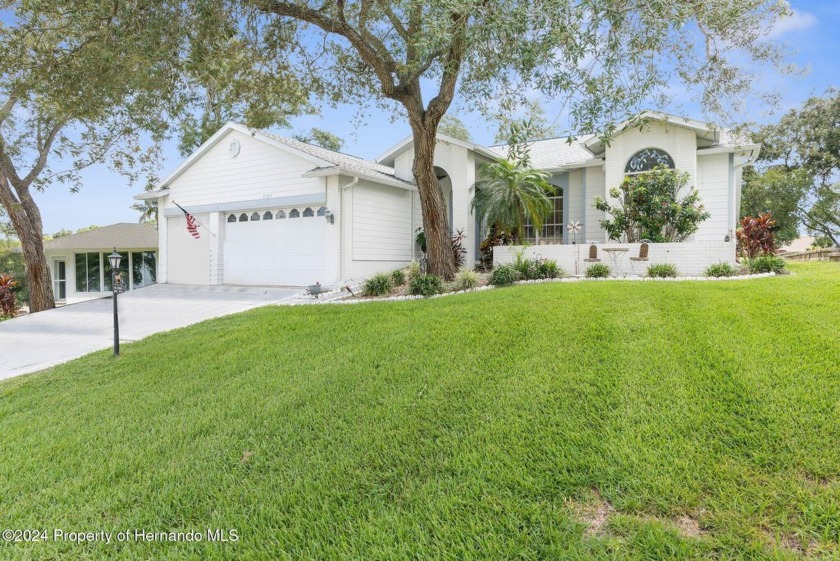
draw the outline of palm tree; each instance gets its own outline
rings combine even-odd
[[[520,243],[523,238],[524,228],[528,220],[537,229],[541,228],[545,219],[553,210],[554,206],[549,196],[555,193],[555,187],[548,183],[549,174],[529,167],[526,157],[518,160],[502,159],[481,166],[481,174],[485,178],[475,183],[472,189],[473,193],[472,208],[488,225],[495,225],[499,231],[509,231],[514,239]]]
[[[131,208],[141,213],[139,220],[140,223],[150,223],[156,226],[158,221],[158,207],[156,202],[152,201],[143,201],[140,203],[131,204]]]

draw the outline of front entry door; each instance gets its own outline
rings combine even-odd
[[[66,300],[66,265],[64,260],[54,260],[53,275],[53,288],[56,300],[60,300],[61,301]]]

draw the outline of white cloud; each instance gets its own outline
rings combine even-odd
[[[769,37],[773,38],[777,38],[790,33],[799,32],[810,28],[814,26],[818,23],[817,17],[812,13],[793,10],[791,15],[783,18],[777,21],[770,31]]]

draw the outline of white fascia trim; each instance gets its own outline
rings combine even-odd
[[[143,193],[133,196],[133,199],[138,200],[154,200],[168,195],[170,192],[168,188],[163,189],[143,192]]]
[[[718,146],[707,148],[698,148],[696,151],[698,157],[709,155],[729,153],[737,153],[758,152],[761,148],[761,144],[747,144],[745,145],[723,146]]]
[[[302,174],[301,177],[307,178],[335,176],[345,176],[369,181],[380,184],[401,188],[410,191],[417,191],[416,185],[397,179],[392,179],[376,177],[352,170],[343,169],[337,166],[314,170]]]
[[[577,169],[597,167],[601,166],[605,163],[605,159],[601,157],[587,160],[565,164],[556,167],[543,169],[543,171],[550,172],[563,172]]]
[[[238,123],[228,122],[206,141],[172,172],[158,183],[157,190],[167,188],[169,184],[182,174],[229,133],[235,131],[256,138],[265,143],[302,158],[315,164],[320,167],[334,164],[288,146],[269,137],[254,129],[250,129]]]

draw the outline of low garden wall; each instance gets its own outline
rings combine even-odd
[[[651,243],[649,249],[649,261],[632,263],[629,257],[639,257],[640,243],[619,243],[609,242],[596,244],[599,260],[614,269],[613,261],[604,248],[628,248],[627,252],[616,257],[623,275],[632,275],[631,262],[635,270],[635,274],[643,276],[650,265],[654,264],[669,263],[675,265],[680,276],[698,276],[703,275],[707,267],[713,264],[724,262],[735,266],[736,244],[732,242],[705,242]],[[525,257],[550,259],[554,260],[570,275],[583,274],[591,263],[583,262],[589,253],[589,244],[575,244],[536,245],[525,248]],[[495,265],[515,262],[517,252],[522,251],[524,246],[496,246],[494,250],[493,261]]]

